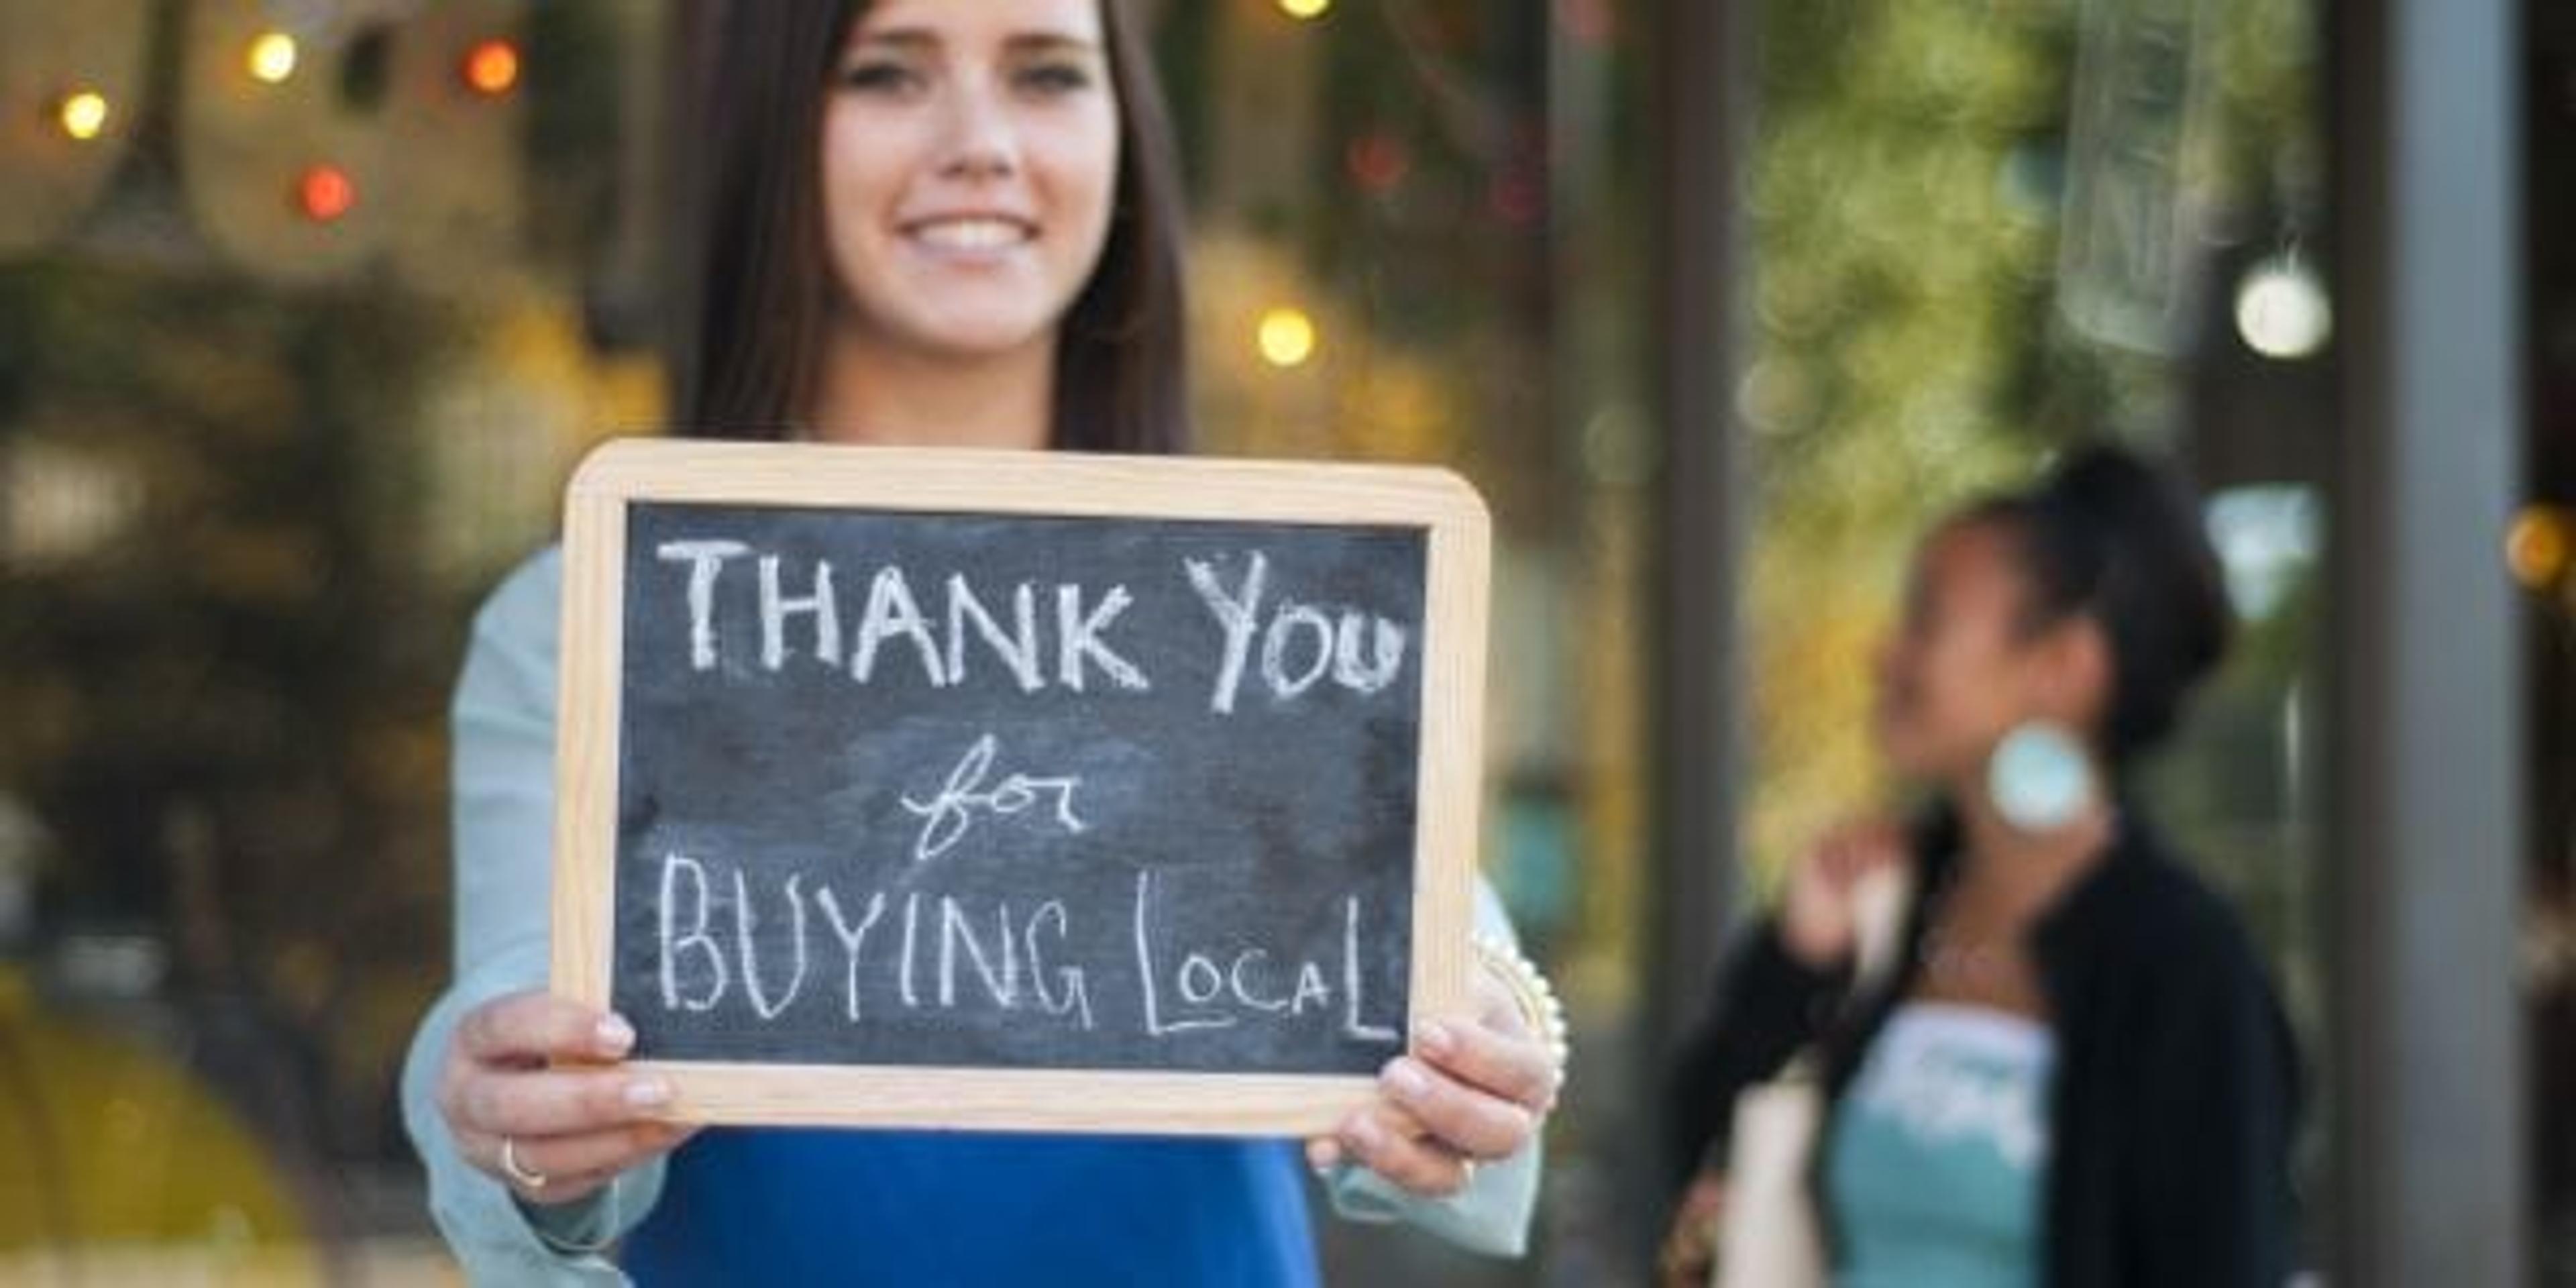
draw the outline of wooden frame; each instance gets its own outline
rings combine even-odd
[[[869,511],[1365,525],[1422,529],[1427,534],[1409,1020],[1468,1016],[1469,928],[1479,835],[1485,654],[1490,576],[1490,521],[1480,497],[1454,474],[1433,468],[676,440],[623,440],[597,449],[567,488],[560,672],[552,965],[555,992],[604,1009],[611,998],[627,514],[631,502],[748,504]],[[636,1061],[631,1067],[667,1078],[676,1094],[665,1116],[683,1121],[1243,1135],[1323,1133],[1376,1094],[1371,1076]]]

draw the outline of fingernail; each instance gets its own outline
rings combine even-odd
[[[1343,1152],[1339,1143],[1329,1139],[1320,1139],[1309,1143],[1306,1153],[1310,1168],[1319,1175],[1328,1174],[1340,1164]]]
[[[1457,1036],[1445,1022],[1435,1020],[1422,1023],[1417,1029],[1417,1042],[1424,1051],[1435,1056],[1447,1056],[1454,1050]]]
[[[636,1034],[630,1023],[618,1015],[610,1015],[600,1021],[596,1029],[596,1037],[601,1049],[607,1054],[614,1056],[623,1054],[632,1047],[636,1039]]]
[[[1407,1099],[1414,1099],[1426,1095],[1431,1089],[1430,1082],[1422,1069],[1409,1060],[1398,1060],[1387,1067],[1384,1076],[1387,1083],[1398,1095]]]
[[[632,1107],[641,1109],[658,1107],[667,1103],[671,1098],[671,1089],[667,1083],[659,1080],[642,1080],[628,1084],[624,1092],[625,1101]]]

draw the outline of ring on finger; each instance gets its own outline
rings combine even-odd
[[[541,1191],[547,1186],[549,1179],[543,1174],[527,1167],[518,1156],[514,1138],[503,1136],[499,1156],[499,1168],[506,1178],[529,1191]]]

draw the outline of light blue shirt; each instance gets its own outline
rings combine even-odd
[[[2055,1056],[2053,1036],[2039,1023],[1993,1010],[1917,1001],[1898,1008],[1874,1042],[1836,1115],[1826,1163],[1826,1188],[1838,1241],[1835,1283],[1846,1288],[2026,1288],[2040,1278],[2042,1184],[2048,1156],[2047,1098]]]
[[[660,1161],[632,1169],[588,1201],[543,1210],[541,1230],[500,1182],[462,1159],[435,1102],[437,1078],[459,1017],[489,999],[547,984],[549,970],[556,685],[561,568],[558,552],[549,549],[527,562],[498,589],[478,613],[452,710],[456,977],[415,1033],[401,1093],[406,1126],[428,1170],[432,1215],[471,1281],[480,1284],[625,1284],[626,1278],[604,1251],[650,1215],[663,1188],[666,1165]],[[1359,1168],[1340,1168],[1325,1184],[1333,1205],[1345,1217],[1372,1222],[1403,1221],[1472,1250],[1515,1257],[1523,1251],[1542,1164],[1536,1142],[1517,1156],[1479,1170],[1467,1191],[1446,1201],[1418,1198]],[[1509,926],[1490,890],[1479,888],[1478,928],[1509,937]],[[816,1234],[864,1247],[866,1231],[841,1229]]]

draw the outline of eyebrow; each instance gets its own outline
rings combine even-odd
[[[1100,41],[1054,32],[1015,33],[1004,40],[1005,47],[1012,52],[1071,53],[1099,54],[1102,50]],[[893,46],[913,51],[938,48],[944,43],[937,33],[923,28],[898,28],[861,34],[854,43],[860,46]]]

